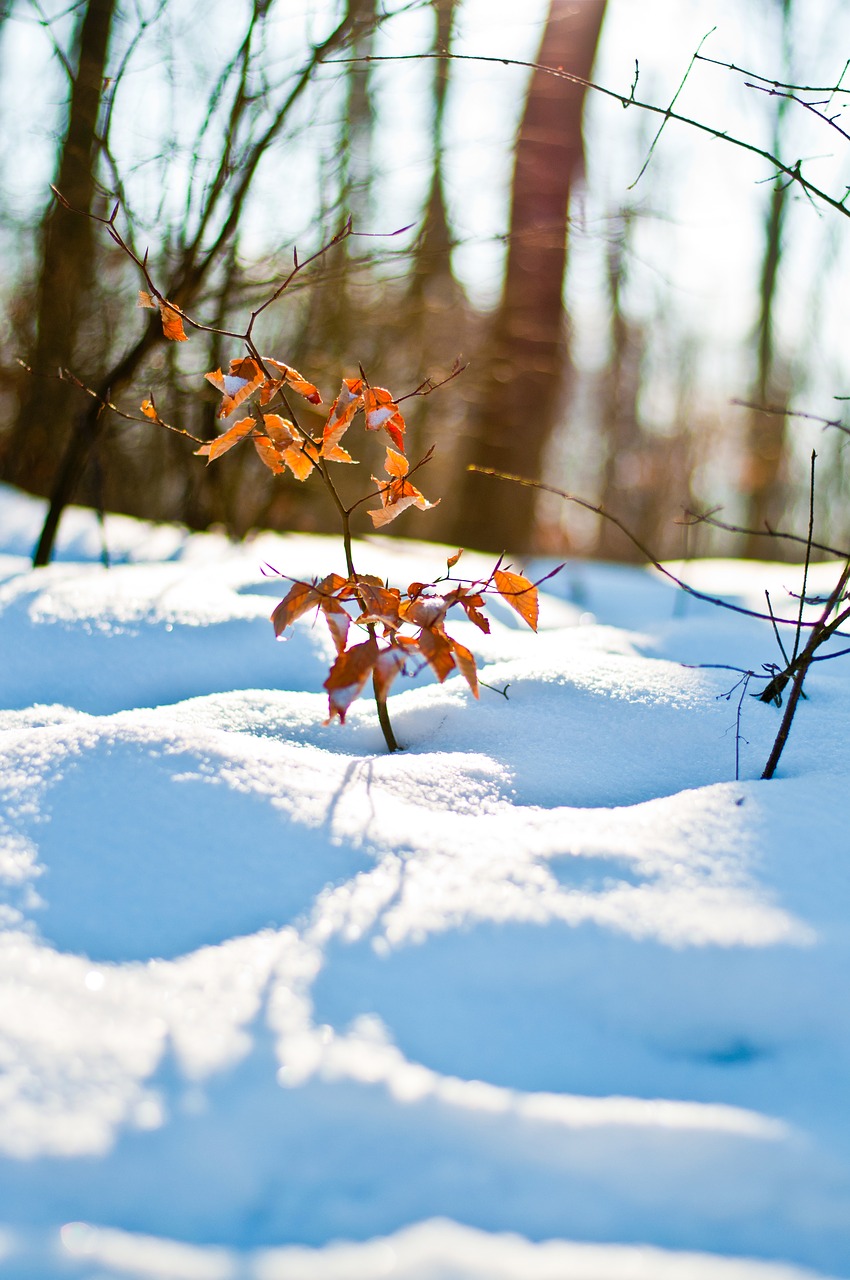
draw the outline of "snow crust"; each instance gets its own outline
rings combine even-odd
[[[538,637],[496,602],[491,636],[457,622],[456,637],[475,652],[487,685],[477,704],[462,679],[398,681],[389,708],[403,753],[386,755],[372,705],[356,702],[344,727],[324,725],[330,637],[307,616],[278,644],[267,617],[291,577],[317,577],[341,568],[334,539],[268,535],[236,547],[220,536],[69,512],[56,564],[33,572],[27,558],[39,529],[41,505],[3,488],[0,510],[0,1273],[14,1277],[233,1280],[780,1280],[850,1275],[850,844],[846,816],[850,767],[850,657],[818,665],[775,781],[758,780],[782,713],[744,696],[735,670],[778,660],[770,625],[681,595],[653,571],[573,563],[545,585]],[[800,569],[716,560],[681,567],[689,582],[739,605],[794,615]],[[375,537],[357,547],[358,567],[403,585],[443,571],[446,548]],[[829,589],[835,569],[816,565],[809,590]],[[457,568],[472,574],[489,564],[468,555]]]

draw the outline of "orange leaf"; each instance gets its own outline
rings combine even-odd
[[[271,618],[277,638],[283,631],[302,615],[321,601],[321,594],[315,585],[299,581],[294,583],[285,597],[274,609]]]
[[[452,652],[452,645],[444,633],[423,628],[417,642],[418,647],[437,677],[438,681],[442,683],[455,667],[455,659]]]
[[[496,569],[494,573],[494,579],[497,590],[503,598],[525,621],[536,632],[539,609],[537,587],[523,576],[515,573]]]
[[[381,651],[375,663],[373,675],[376,695],[382,698],[386,698],[390,687],[397,675],[405,670],[405,652],[394,644]]]
[[[368,640],[339,654],[324,684],[329,694],[329,724],[336,715],[343,724],[347,711],[351,704],[361,693],[368,677],[374,667],[379,655],[378,645],[373,636]]]
[[[282,462],[299,481],[304,481],[313,470],[318,453],[312,443],[299,436],[292,423],[276,414],[264,414],[263,419],[270,439]]]
[[[468,588],[460,586],[446,597],[448,608],[458,603],[464,610],[468,619],[484,633],[489,635],[490,629],[490,622],[480,610],[484,603],[483,596],[471,593]]]
[[[182,317],[175,307],[166,301],[161,301],[160,310],[164,335],[169,341],[184,342],[189,340],[184,330]]]
[[[253,443],[260,459],[275,475],[285,474],[286,467],[282,457],[279,453],[270,439],[262,434],[254,434]]]
[[[401,605],[400,612],[403,620],[413,625],[429,629],[441,626],[446,614],[447,602],[442,596],[427,596],[419,595]]]
[[[399,612],[400,600],[400,593],[396,590],[361,582],[358,585],[358,593],[363,611],[357,622],[369,623],[367,622],[380,623],[391,629],[397,629],[400,624]]]
[[[158,413],[154,404],[150,399],[146,399],[140,406],[140,411],[148,418],[155,421],[158,421]]]
[[[474,697],[479,697],[476,663],[473,655],[467,648],[451,637],[447,637],[451,646],[457,665],[458,669],[469,685]]]
[[[219,369],[204,376],[221,393],[223,398],[217,416],[223,418],[228,416],[264,383],[265,375],[263,371],[251,357],[230,361],[230,371],[226,375]]]
[[[433,503],[426,500],[419,490],[402,476],[383,484],[373,476],[373,483],[379,488],[382,508],[368,512],[376,529],[389,523],[411,506],[415,506],[419,509],[426,510],[438,505],[439,499]]]
[[[325,595],[320,602],[320,608],[324,615],[338,654],[342,653],[345,649],[351,619],[348,613],[335,597]]]
[[[458,551],[447,559],[447,569],[450,570],[457,564],[463,553],[460,548]]]
[[[238,421],[227,431],[215,440],[201,446],[195,453],[199,455],[208,457],[208,463],[220,456],[236,445],[250,433],[257,425],[255,419],[249,416]]]
[[[385,468],[386,472],[391,476],[400,478],[406,476],[409,470],[409,464],[407,458],[402,454],[397,452],[388,446],[386,452]]]
[[[283,363],[268,357],[264,357],[264,364],[270,365],[282,375],[276,383],[272,380],[267,381],[266,386],[271,389],[265,399],[261,398],[261,403],[266,403],[271,394],[282,385],[287,385],[310,402],[317,405],[321,403],[321,397],[316,387],[308,381],[295,369]]]
[[[332,404],[323,431],[322,452],[325,457],[335,448],[350,424],[356,413],[363,406],[362,387],[362,379],[344,379],[339,394]]]
[[[404,448],[403,438],[405,430],[405,422],[392,395],[387,389],[378,387],[366,387],[363,393],[366,429],[372,431],[385,429],[399,450]]]

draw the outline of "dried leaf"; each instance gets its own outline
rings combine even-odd
[[[438,681],[442,683],[455,667],[455,659],[453,655],[451,643],[443,632],[423,628],[417,641],[418,647],[437,677]]]
[[[318,456],[316,448],[312,443],[299,435],[291,422],[276,414],[264,414],[263,419],[269,437],[282,462],[299,481],[304,481],[311,474]]]
[[[159,310],[159,304],[151,294],[143,290],[139,290],[137,300],[137,307],[155,310]]]
[[[294,583],[285,597],[272,612],[271,617],[276,637],[280,636],[285,629],[311,608],[320,603],[322,596],[316,585],[299,581]]]
[[[400,624],[399,610],[400,604],[400,594],[397,589],[390,589],[380,585],[376,586],[362,581],[358,584],[358,593],[363,611],[358,621],[364,623],[379,623],[393,630],[397,629]]]
[[[222,402],[216,415],[221,418],[227,417],[265,382],[265,374],[251,357],[230,361],[230,370],[228,374],[224,374],[221,369],[205,374],[205,378],[218,390],[222,393]]]
[[[195,451],[196,455],[208,456],[208,463],[225,453],[248,435],[257,425],[255,419],[249,416],[238,421],[227,431],[215,440],[203,445]]]
[[[268,399],[281,385],[286,385],[312,403],[316,405],[321,404],[321,397],[316,387],[308,381],[295,369],[283,363],[268,357],[264,357],[263,362],[277,370],[282,375],[279,380],[268,379],[265,387],[272,388],[264,400],[261,392],[261,403],[267,403]]]
[[[265,466],[276,475],[285,474],[286,468],[283,458],[269,438],[257,432],[253,437],[253,442],[258,455]]]
[[[175,307],[166,301],[161,301],[160,310],[164,336],[171,341],[184,342],[189,340],[184,330],[182,317]]]
[[[419,595],[403,603],[400,608],[400,613],[403,621],[419,627],[430,628],[441,626],[447,611],[447,602],[445,598],[439,595],[433,596]]]
[[[348,613],[334,596],[324,596],[320,602],[320,608],[325,618],[338,654],[342,653],[345,649],[351,619]]]
[[[402,454],[397,452],[388,446],[386,452],[385,468],[386,472],[391,476],[400,478],[406,476],[409,470],[409,464],[407,458]]]
[[[470,592],[468,588],[460,586],[446,597],[448,608],[458,603],[464,610],[468,620],[478,627],[485,635],[490,633],[490,623],[486,616],[480,611],[485,602],[480,594]]]
[[[154,421],[158,421],[159,415],[154,403],[149,399],[145,399],[140,406],[140,411],[148,418]]]
[[[503,598],[525,621],[536,632],[539,609],[537,587],[524,576],[512,572],[496,569],[493,576],[497,590]]]
[[[385,699],[390,687],[396,676],[405,670],[406,655],[402,649],[394,644],[381,650],[374,666],[373,674],[376,696]]]
[[[479,698],[479,693],[476,664],[473,654],[467,648],[451,637],[447,637],[451,646],[458,669],[461,674],[466,680],[475,698]]]
[[[368,677],[374,667],[379,655],[378,645],[373,636],[368,640],[339,654],[324,684],[329,694],[329,724],[337,716],[342,724],[349,707],[362,691]]]
[[[404,442],[405,422],[397,404],[388,390],[380,387],[366,387],[363,392],[366,429],[372,431],[385,429],[399,450],[404,451]]]
[[[372,475],[373,482],[379,489],[382,507],[368,512],[375,528],[385,526],[412,505],[424,511],[438,504],[439,499],[433,503],[428,501],[414,485],[406,479],[407,461],[402,454],[388,448],[385,468],[392,478],[389,483],[383,483]]]
[[[462,549],[459,549],[458,551],[447,559],[447,569],[450,570],[458,563],[463,553]]]
[[[323,456],[329,456],[331,450],[335,449],[356,413],[363,405],[362,389],[363,384],[361,379],[344,379],[339,394],[332,404],[323,430],[322,451]]]

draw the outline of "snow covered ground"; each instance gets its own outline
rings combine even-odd
[[[737,674],[688,664],[724,663],[758,669],[778,656],[769,626],[687,599],[650,571],[572,564],[547,585],[538,637],[498,602],[492,635],[455,624],[492,686],[476,704],[462,680],[397,682],[389,707],[404,753],[386,755],[371,704],[356,703],[345,726],[326,726],[327,629],[303,618],[290,640],[275,644],[267,615],[283,592],[262,565],[307,577],[341,568],[333,539],[265,536],[243,545],[115,518],[106,523],[113,568],[100,566],[101,532],[84,511],[66,517],[58,562],[34,573],[26,560],[39,526],[40,504],[0,491],[0,1274],[7,1277],[172,1280],[767,1280],[850,1275],[850,657],[819,665],[775,781],[758,781],[781,714],[747,696],[741,710],[740,781],[735,780]],[[788,567],[707,562],[687,567],[689,580],[761,609],[766,586],[779,612],[800,575]],[[406,583],[442,571],[444,548],[376,538],[358,548],[358,567]]]

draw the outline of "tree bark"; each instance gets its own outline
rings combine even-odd
[[[539,478],[544,451],[555,424],[566,359],[565,320],[563,288],[567,257],[567,218],[570,194],[583,166],[582,122],[585,86],[536,70],[532,75],[516,146],[507,265],[501,300],[492,324],[484,389],[475,410],[462,461]],[[449,541],[486,550],[528,551],[533,541],[534,490],[517,487],[506,502],[504,488],[474,473],[465,472],[456,503],[457,514]],[[557,67],[586,79],[591,72],[605,9],[605,0],[551,0],[537,61],[543,67]]]
[[[86,379],[97,372],[89,367],[92,354],[85,351],[79,335],[93,281],[96,227],[90,218],[72,213],[53,201],[42,220],[40,264],[35,303],[35,337],[29,362],[35,374],[25,381],[16,422],[6,440],[0,464],[2,479],[44,496],[50,492],[59,459],[69,437],[75,405],[72,389],[54,377],[59,367],[74,366],[74,372]],[[66,131],[54,184],[71,206],[86,213],[92,210],[96,192],[98,124],[110,34],[117,0],[88,0],[79,28],[77,68],[71,88]]]

